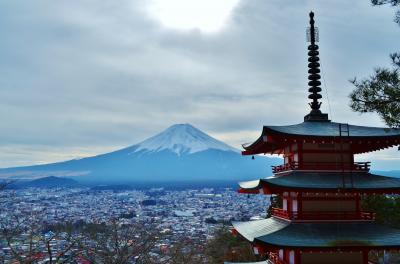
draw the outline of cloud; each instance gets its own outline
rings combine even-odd
[[[240,0],[227,0],[223,1],[201,0],[203,1],[195,0],[150,0],[150,2],[147,6],[147,11],[164,26],[180,30],[187,30],[198,29],[204,32],[214,32],[219,30],[224,27],[232,11]]]
[[[242,137],[242,143],[250,141],[253,134],[258,134],[264,124],[282,124],[299,123],[307,112],[307,80],[305,31],[308,21],[308,12],[314,8],[320,33],[321,56],[326,86],[330,95],[330,103],[334,120],[365,125],[383,125],[376,115],[359,115],[350,111],[347,96],[353,88],[347,80],[355,76],[368,76],[376,65],[389,65],[388,54],[397,49],[398,27],[392,22],[393,10],[389,8],[372,8],[367,1],[301,1],[263,0],[241,1],[230,16],[229,23],[221,31],[210,34],[197,29],[182,31],[164,27],[146,13],[147,1],[140,0],[104,1],[85,0],[79,1],[29,1],[16,0],[0,2],[0,28],[2,35],[0,46],[0,116],[2,123],[0,134],[3,149],[15,149],[20,155],[1,152],[1,167],[61,160],[95,151],[99,153],[136,143],[175,123],[190,123],[238,147]],[[324,93],[323,111],[328,112],[328,104]]]

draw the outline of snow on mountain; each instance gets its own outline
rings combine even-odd
[[[238,152],[240,151],[224,143],[213,138],[189,124],[176,124],[168,128],[162,132],[136,145],[134,152],[144,151],[149,152],[159,152],[165,150],[170,150],[178,155],[187,154],[191,154],[211,149]]]
[[[91,157],[55,163],[31,166],[0,169],[0,178],[28,179],[51,176],[66,177],[71,177],[81,183],[95,184],[123,183],[191,181],[195,182],[214,181],[239,181],[257,178],[261,176],[268,176],[271,172],[271,165],[281,164],[281,159],[258,157],[254,160],[249,157],[242,156],[238,150],[209,136],[196,128],[188,124],[178,124],[170,127],[164,131],[138,144],[125,148]]]

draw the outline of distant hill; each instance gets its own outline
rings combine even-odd
[[[372,171],[370,172],[377,175],[386,176],[395,177],[400,178],[400,170],[393,170],[389,171]]]
[[[50,164],[22,167],[0,169],[0,177],[15,179],[28,179],[51,176],[72,178],[81,183],[112,184],[143,182],[164,182],[179,181],[183,182],[224,181],[235,181],[256,179],[271,175],[271,165],[281,164],[282,160],[278,158],[270,158],[258,156],[253,160],[247,156],[242,156],[238,150],[208,135],[189,124],[178,124],[170,127],[164,131],[142,142],[120,150],[92,157]]]
[[[78,182],[72,179],[52,176],[48,177],[45,177],[37,179],[31,180],[17,181],[13,183],[8,187],[11,188],[27,188],[31,187],[42,188],[65,188],[76,187],[81,186]]]

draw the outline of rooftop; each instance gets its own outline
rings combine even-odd
[[[297,172],[295,171],[285,175],[277,175],[262,179],[238,183],[240,187],[240,192],[249,193],[259,192],[259,190],[267,190],[271,193],[288,189],[295,191],[297,190],[328,191],[337,191],[338,189],[346,191],[375,192],[396,193],[400,193],[400,178],[381,176],[369,173],[354,173],[308,172]]]
[[[255,221],[243,222],[233,222],[234,229],[249,241],[272,247],[287,248],[340,248],[344,249],[349,248],[367,247],[376,248],[393,248],[400,249],[400,230],[395,229],[371,222],[341,222],[319,223],[306,223],[288,222],[273,217],[267,219]]]
[[[291,135],[301,135],[314,136],[333,137],[343,136],[358,137],[381,137],[396,136],[400,136],[400,129],[395,129],[376,127],[369,127],[343,124],[334,122],[304,122],[299,124],[283,126],[264,126],[264,130],[266,130],[271,133],[279,133]]]
[[[369,127],[344,124],[327,121],[322,122],[314,121],[312,122],[304,122],[299,124],[282,126],[264,126],[261,136],[251,144],[243,145],[244,150],[241,154],[246,155],[251,155],[264,153],[281,154],[284,148],[289,145],[296,142],[326,143],[349,143],[351,151],[355,154],[368,152],[383,149],[389,147],[400,145],[400,129],[373,127]]]
[[[263,260],[265,261],[251,262],[224,262],[224,264],[268,264],[272,263],[267,260]]]

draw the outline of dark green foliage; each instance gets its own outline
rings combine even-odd
[[[362,201],[362,206],[365,211],[370,211],[376,213],[376,221],[379,223],[385,224],[393,227],[400,228],[400,196],[375,195],[371,195],[366,197]]]
[[[208,218],[206,218],[205,221],[205,223],[210,224],[216,224],[219,222],[212,217]]]
[[[360,81],[355,79],[351,81],[355,86],[356,88],[350,95],[351,100],[350,105],[353,110],[361,113],[372,112],[377,112],[386,124],[392,127],[400,127],[400,53],[394,53],[390,55],[391,61],[392,59],[393,68],[377,68],[373,75]],[[371,0],[371,3],[375,6],[389,4],[393,6],[400,6],[400,0]],[[400,10],[397,10],[395,17],[395,22],[400,25]]]
[[[270,199],[270,205],[267,210],[267,218],[271,217],[272,215],[272,208],[282,208],[282,200],[281,196],[277,195],[275,196],[271,196]]]
[[[400,68],[400,53],[394,53],[390,55],[393,65],[393,69],[380,68],[375,70],[374,75],[359,82],[355,79],[352,81],[356,88],[350,96],[352,109],[359,112],[377,112],[388,125],[394,127],[400,127],[400,78],[399,74]],[[376,221],[382,224],[386,224],[393,227],[400,228],[400,196],[374,195],[364,197],[362,201],[362,206],[365,211],[371,211],[376,213]],[[371,0],[373,5],[380,5],[389,4],[393,6],[400,6],[400,0]],[[378,262],[378,260],[383,258],[381,251],[371,251],[369,255],[369,259]],[[387,263],[399,263],[400,258],[399,254],[391,254],[390,259]],[[400,9],[395,16],[395,22],[400,25]]]
[[[390,56],[392,60],[392,62],[395,66],[400,67],[400,53],[394,53],[390,55]]]
[[[131,212],[127,213],[121,214],[119,218],[131,219],[135,217],[136,217],[136,213],[134,212]]]
[[[394,6],[400,4],[400,0],[373,0],[371,1],[373,5],[377,5],[390,4]]]
[[[371,3],[376,6],[377,5],[382,5],[389,4],[393,6],[397,6],[400,5],[400,0],[371,0]],[[396,13],[394,21],[400,25],[400,11],[399,9]]]
[[[236,261],[240,262],[249,261],[255,261],[259,260],[257,256],[255,256],[252,250],[250,243],[238,235],[239,236],[233,236],[227,227],[223,227],[215,232],[214,238],[209,241],[206,246],[205,254],[210,263],[224,263],[224,261]]]
[[[361,81],[353,80],[352,83],[357,87],[350,95],[351,101],[350,105],[353,110],[361,113],[370,112],[377,112],[384,121],[387,124],[392,127],[400,127],[400,78],[399,69],[388,69],[380,68],[375,70],[374,75],[367,79]]]
[[[363,198],[362,202],[362,206],[365,211],[370,211],[376,213],[376,222],[388,225],[396,228],[400,228],[400,196],[374,195],[370,195]],[[371,251],[369,254],[369,259],[378,263],[378,259],[383,259],[383,251]],[[387,262],[384,263],[400,263],[400,254],[396,253],[391,253]]]
[[[176,264],[199,263],[208,263],[204,254],[204,245],[198,242],[198,238],[185,238],[183,237],[177,242],[172,245],[168,250],[166,261],[163,262],[158,259],[156,263],[164,264],[168,264],[172,263]]]

